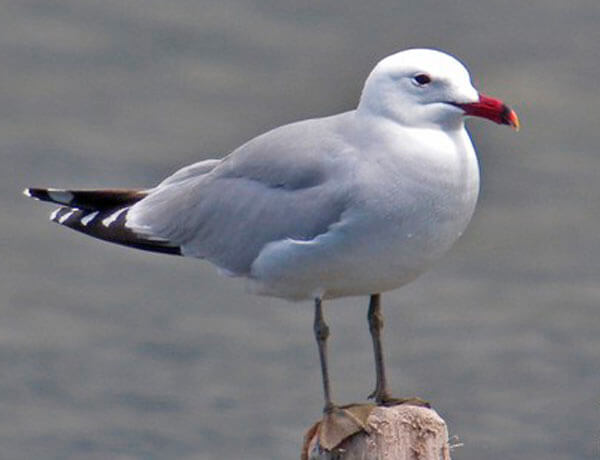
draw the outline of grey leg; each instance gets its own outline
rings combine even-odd
[[[370,298],[369,309],[367,317],[373,344],[376,375],[376,383],[375,390],[368,397],[374,399],[378,405],[382,405],[391,399],[388,391],[386,378],[381,339],[381,335],[383,327],[383,316],[381,308],[381,294],[373,294]]]
[[[327,347],[326,341],[329,335],[329,329],[323,318],[322,307],[320,298],[315,298],[315,305],[314,331],[319,351],[323,385],[324,397],[325,401],[324,412],[330,412],[334,407],[330,397],[330,390],[327,361]]]
[[[381,308],[381,294],[373,294],[370,298],[369,311],[367,316],[370,332],[372,337],[374,353],[376,374],[376,383],[375,390],[369,396],[370,399],[375,399],[377,405],[390,406],[401,404],[407,404],[425,407],[431,407],[429,402],[417,397],[401,398],[394,398],[389,393],[386,379],[382,348],[381,337],[383,326],[383,316]]]

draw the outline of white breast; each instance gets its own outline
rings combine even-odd
[[[354,191],[349,208],[329,231],[308,242],[288,240],[271,243],[261,254],[253,266],[254,289],[260,293],[290,298],[335,297],[354,295],[366,295],[396,288],[412,280],[428,268],[430,263],[444,254],[464,231],[474,211],[479,185],[479,176],[477,162],[468,134],[463,130],[450,137],[434,132],[427,138],[421,132],[418,139],[427,139],[428,144],[420,153],[418,142],[409,150],[397,146],[379,151],[362,152],[365,156],[357,165],[354,175]],[[406,133],[402,133],[402,139],[407,139]]]

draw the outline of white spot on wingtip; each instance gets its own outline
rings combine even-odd
[[[26,196],[29,197],[33,197],[29,188],[25,188],[22,193]]]
[[[58,214],[63,208],[58,208],[52,212],[50,216],[50,220],[53,221],[55,221]]]
[[[81,222],[83,226],[87,226],[99,213],[99,211],[96,211],[88,215],[81,219]]]
[[[127,211],[128,208],[122,208],[113,213],[104,219],[102,220],[102,224],[106,227],[108,227],[117,220],[122,213],[126,211]]]
[[[62,224],[72,216],[76,211],[76,209],[74,209],[66,213],[59,218],[57,222],[60,224]]]

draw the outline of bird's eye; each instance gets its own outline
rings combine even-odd
[[[418,74],[412,77],[413,84],[414,83],[418,86],[424,86],[430,83],[432,80],[430,76],[426,74]]]

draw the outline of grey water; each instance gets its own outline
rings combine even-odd
[[[600,4],[596,1],[533,0],[528,2],[430,1],[279,2],[267,0],[190,1],[3,0],[0,21],[0,459],[298,459],[303,432],[319,417],[322,401],[317,353],[312,334],[312,305],[251,296],[241,283],[220,277],[207,263],[111,246],[56,226],[47,220],[51,207],[25,199],[20,192],[26,186],[147,187],[187,163],[224,155],[249,138],[284,123],[348,110],[356,104],[364,78],[379,58],[408,47],[435,47],[457,55],[468,65],[480,90],[506,100],[520,115],[523,127],[520,133],[478,119],[467,122],[479,152],[482,174],[481,200],[471,226],[448,257],[412,284],[384,295],[385,343],[389,376],[396,395],[428,398],[448,423],[458,459],[597,459],[600,455],[600,211],[599,101],[600,97]],[[365,400],[375,381],[366,317],[367,298],[349,298],[324,304],[331,331],[330,359],[334,398],[343,403]]]

